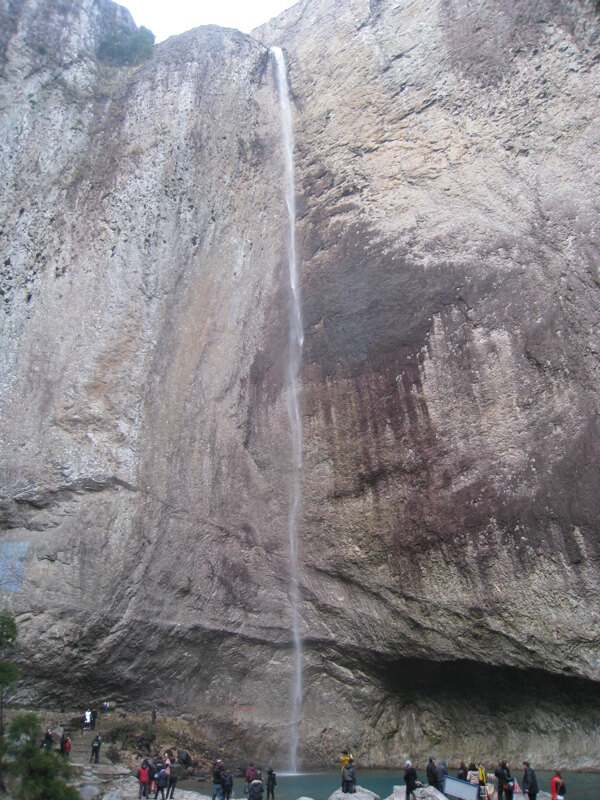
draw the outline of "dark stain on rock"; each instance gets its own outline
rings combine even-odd
[[[378,235],[368,227],[360,223],[344,225],[341,221],[319,226],[319,218],[313,218],[310,225],[303,233],[302,250],[319,251],[306,268],[302,286],[305,327],[305,362],[319,364],[324,375],[352,374],[377,354],[392,353],[407,366],[416,358],[432,325],[433,316],[449,306],[463,304],[463,294],[467,276],[460,266],[438,263],[426,268],[413,264],[407,250]],[[486,275],[470,280],[470,292],[474,297],[486,293],[493,285],[494,275]]]

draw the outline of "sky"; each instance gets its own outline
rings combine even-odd
[[[157,43],[173,35],[181,33],[201,25],[216,24],[225,27],[236,28],[246,33],[292,6],[298,0],[116,0],[130,11],[137,25],[142,25],[148,28],[155,34]]]

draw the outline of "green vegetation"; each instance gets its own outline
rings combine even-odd
[[[4,736],[4,719],[3,712],[5,692],[17,682],[19,674],[18,667],[8,660],[0,660],[0,789],[6,793],[5,775],[9,774],[15,777],[15,786],[11,785],[13,795],[21,800],[78,800],[79,794],[75,789],[67,785],[64,779],[69,773],[68,766],[56,753],[40,748],[41,724],[37,714],[29,712],[18,715],[12,720],[7,737]],[[0,616],[0,649],[4,655],[16,645],[17,629],[14,617],[8,611],[1,611]]]
[[[9,728],[8,745],[3,741],[3,745],[15,759],[4,768],[19,779],[15,795],[21,800],[78,800],[80,794],[72,787],[68,786],[64,779],[69,775],[68,765],[54,752],[40,748],[41,722],[33,711],[15,716]]]
[[[121,31],[108,37],[101,42],[96,53],[98,59],[105,63],[115,66],[136,65],[151,57],[155,38],[154,34],[142,25],[137,31]]]

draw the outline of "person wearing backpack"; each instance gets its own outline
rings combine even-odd
[[[90,764],[94,759],[96,764],[100,763],[99,762],[99,754],[102,741],[101,735],[97,734],[93,740],[91,746]]]
[[[248,792],[248,800],[263,800],[264,787],[261,779],[258,777],[251,782]]]
[[[138,771],[139,791],[138,799],[143,798],[141,797],[147,798],[149,793],[150,777],[150,771],[148,763],[146,759],[144,759]]]
[[[356,793],[356,779],[357,781],[356,770],[353,758],[350,758],[342,772],[342,792],[347,793]]]

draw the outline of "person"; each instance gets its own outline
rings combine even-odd
[[[499,761],[494,773],[494,774],[497,779],[497,800],[503,800],[503,778],[502,763],[503,762]]]
[[[68,761],[70,754],[72,745],[70,737],[69,738],[68,734],[64,745],[64,749],[63,756],[65,761]]]
[[[346,766],[351,758],[353,758],[352,754],[350,753],[348,749],[343,749],[340,755],[341,775],[343,775],[343,771]],[[342,791],[344,787],[343,781],[342,777]]]
[[[471,762],[469,765],[467,775],[467,781],[475,785],[479,785],[479,775],[478,770],[474,762]]]
[[[108,701],[105,700],[103,704],[103,713],[108,713],[109,709],[109,705]]]
[[[85,727],[90,729],[91,723],[91,712],[89,709],[85,711],[84,716]]]
[[[464,761],[460,761],[459,769],[457,773],[457,779],[465,781],[467,780],[467,770],[466,765]]]
[[[150,782],[150,771],[148,761],[144,758],[138,771],[139,791],[138,800],[143,797],[148,798]]]
[[[523,790],[528,796],[530,800],[536,800],[539,789],[535,773],[533,769],[528,761],[523,761],[524,772],[523,779]]]
[[[443,759],[436,768],[436,787],[441,793],[444,782],[444,777],[448,774],[446,764],[446,763]]]
[[[276,774],[270,766],[267,771],[266,787],[267,791],[267,800],[272,799],[270,800],[274,800],[275,796],[274,791],[277,784]],[[226,799],[229,800],[229,798]]]
[[[411,795],[415,798],[414,792],[416,788],[417,780],[417,773],[415,768],[410,760],[406,760],[405,765],[404,780],[406,787],[406,800],[410,800]]]
[[[156,780],[156,776],[159,770],[156,761],[154,757],[151,757],[148,761],[149,771],[150,793],[156,790],[157,786]]]
[[[97,765],[99,762],[99,754],[102,741],[101,735],[97,734],[92,742],[91,749],[90,762],[91,764],[93,759]]]
[[[511,775],[510,770],[510,765],[507,760],[503,760],[502,763],[503,785],[504,793],[505,800],[513,800],[514,788],[514,780]]]
[[[44,738],[42,742],[42,746],[44,750],[48,751],[52,749],[52,736],[49,728],[48,730],[47,728]]]
[[[157,708],[153,708],[151,716],[151,721],[153,725],[156,723],[157,713]]]
[[[248,790],[248,800],[262,800],[263,796],[264,788],[263,783],[258,775],[253,781],[252,781]]]
[[[437,781],[437,777],[436,760],[434,755],[430,755],[426,769],[428,784],[439,790]]]
[[[552,800],[564,800],[566,792],[566,786],[560,771],[556,770],[552,779],[551,784],[551,796]]]
[[[356,769],[354,763],[354,759],[350,757],[342,772],[342,792],[347,793],[356,793],[356,782],[357,778],[356,773]]]
[[[257,769],[251,761],[247,768],[245,775],[246,786],[245,789],[245,793],[249,793],[250,787],[253,780],[257,778],[259,773]]]
[[[212,800],[214,800],[218,796],[222,800],[223,794],[222,780],[224,769],[223,761],[219,758],[214,762],[212,770],[213,775],[213,779]]]
[[[488,796],[487,781],[486,771],[483,765],[483,762],[479,761],[477,767],[478,774],[479,796],[482,800],[487,800]]]
[[[178,776],[176,770],[171,767],[168,779],[167,792],[167,798],[174,798],[174,792],[177,785]]]
[[[96,709],[94,707],[91,712],[90,719],[90,725],[91,731],[95,729],[98,713]]]
[[[166,800],[165,795],[165,789],[168,783],[168,778],[166,770],[163,765],[159,770],[156,775],[156,789],[154,797],[154,800],[157,800],[160,791],[162,800]]]
[[[222,780],[223,800],[230,800],[233,787],[233,777],[231,773],[228,769],[225,769],[223,773]]]

